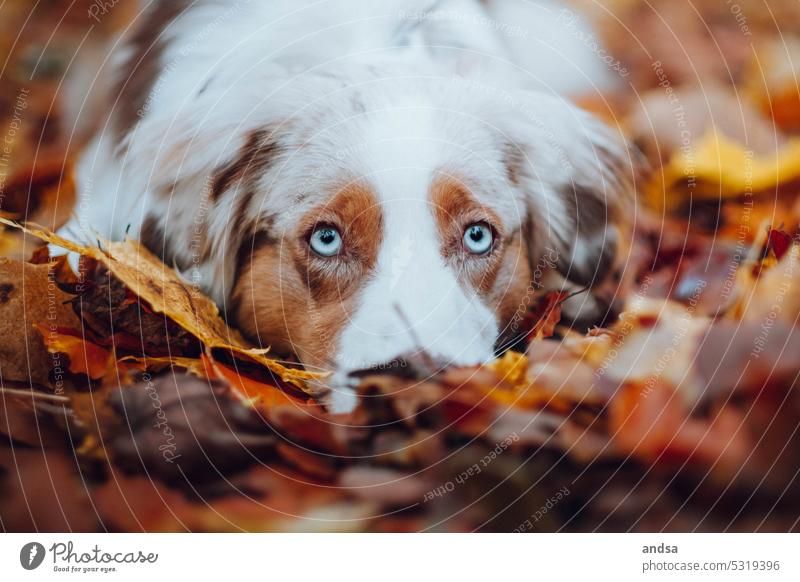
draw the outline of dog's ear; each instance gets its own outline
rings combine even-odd
[[[547,247],[557,255],[556,268],[563,277],[581,287],[593,287],[604,282],[612,269],[620,240],[632,220],[633,194],[641,163],[639,155],[629,148],[621,135],[590,114],[561,99],[538,93],[525,92],[509,107],[504,108],[505,124],[502,128],[506,166],[510,183],[518,189],[527,206],[530,226],[531,259],[537,261]]]
[[[345,107],[358,107],[358,101],[351,98],[343,78],[326,74],[293,75],[278,66],[266,62],[244,76],[239,70],[222,70],[190,95],[176,96],[177,102],[166,103],[172,96],[160,95],[121,145],[120,156],[127,160],[126,175],[129,180],[146,180],[132,187],[146,193],[141,238],[148,247],[188,276],[222,306],[234,283],[238,255],[243,244],[252,244],[253,238],[274,223],[275,213],[283,213],[290,203],[292,179],[311,174],[318,160],[299,155],[310,136],[317,132],[318,121],[313,112],[329,98],[339,100],[341,116],[347,115]],[[278,200],[281,209],[273,208]]]

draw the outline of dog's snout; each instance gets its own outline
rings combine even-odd
[[[361,378],[377,373],[412,379],[417,376],[409,360],[403,357],[398,357],[384,363],[377,364],[351,372],[349,377],[356,378]]]
[[[414,351],[394,358],[383,363],[376,364],[350,373],[350,377],[361,378],[376,373],[414,380],[420,380],[434,376],[447,366],[450,362],[440,357],[436,357],[424,351]]]

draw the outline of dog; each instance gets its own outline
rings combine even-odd
[[[549,285],[590,291],[571,300],[575,317],[599,317],[608,304],[592,292],[612,277],[636,175],[634,156],[619,133],[570,103],[566,96],[609,86],[609,71],[592,47],[586,23],[556,2],[511,0],[269,0],[146,0],[131,27],[124,31],[98,67],[90,95],[76,101],[76,119],[90,120],[94,136],[78,162],[79,204],[73,220],[61,232],[77,240],[94,232],[113,240],[133,235],[216,301],[229,321],[255,342],[280,354],[295,355],[307,369],[332,372],[326,401],[334,412],[354,407],[353,373],[422,361],[434,366],[482,364],[513,341],[534,294]]]

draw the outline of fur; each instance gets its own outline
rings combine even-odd
[[[136,24],[119,39],[99,76],[114,78],[105,97],[108,114],[79,163],[81,211],[64,232],[78,238],[94,231],[111,238],[134,235],[205,290],[252,339],[298,355],[308,367],[335,370],[333,407],[347,409],[353,397],[345,388],[349,373],[420,355],[439,364],[477,364],[490,358],[499,338],[508,337],[512,317],[529,298],[531,274],[545,252],[556,257],[553,266],[564,280],[590,287],[606,279],[612,265],[636,166],[619,134],[569,103],[564,95],[609,83],[605,66],[570,32],[556,34],[565,12],[557,2],[450,0],[271,0],[156,0],[145,3]],[[315,225],[335,223],[346,242],[342,255],[327,261],[309,252],[308,237]],[[460,234],[469,223],[491,223],[496,240],[489,257],[465,254]]]

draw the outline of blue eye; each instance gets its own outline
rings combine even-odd
[[[331,226],[320,226],[312,234],[309,243],[314,252],[324,257],[330,257],[336,255],[341,251],[343,244],[341,236],[338,230]]]
[[[487,223],[482,222],[470,225],[466,228],[463,239],[465,246],[470,253],[477,255],[483,255],[487,253],[491,250],[493,242],[493,235],[492,230]]]

